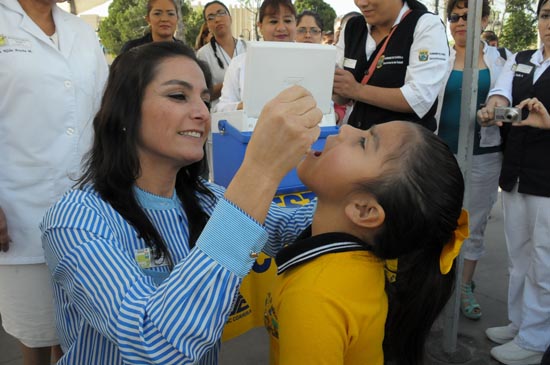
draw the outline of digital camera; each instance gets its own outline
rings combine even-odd
[[[511,123],[517,122],[521,122],[522,118],[522,114],[521,109],[513,107],[495,107],[494,112],[494,120],[499,121]]]

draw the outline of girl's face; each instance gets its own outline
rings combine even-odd
[[[141,109],[141,123],[138,144],[138,154],[141,166],[167,167],[176,171],[203,158],[203,146],[207,138],[210,128],[210,115],[207,105],[210,100],[210,96],[203,73],[195,61],[183,56],[167,58],[158,65],[157,75],[146,88]]]
[[[205,15],[207,24],[211,34],[212,34],[219,39],[223,38],[226,34],[231,32],[231,25],[232,21],[230,16],[226,9],[220,4],[215,3],[208,6],[205,10]]]
[[[406,122],[390,122],[374,126],[366,131],[346,125],[341,127],[338,135],[328,136],[323,152],[311,151],[297,167],[298,176],[305,185],[318,196],[320,200],[337,202],[357,190],[356,184],[376,178],[384,172],[388,155],[399,150],[408,127]]]
[[[265,41],[292,42],[295,40],[296,30],[296,21],[295,17],[287,7],[280,5],[277,12],[273,12],[268,9],[269,13],[265,15],[262,21],[257,24]]]
[[[547,1],[541,8],[538,18],[538,28],[540,39],[544,46],[544,56],[546,60],[550,55],[550,1]]]
[[[356,5],[365,18],[368,24],[376,26],[387,26],[391,27],[395,21],[403,5],[403,0],[354,0]]]
[[[448,21],[451,34],[454,40],[456,45],[462,48],[466,47],[467,37],[467,20],[468,8],[463,6],[465,4],[462,2],[458,2],[457,5],[453,9],[450,16],[452,18]],[[484,28],[488,25],[488,17],[483,17],[481,20],[481,27]]]
[[[146,17],[146,22],[151,26],[151,31],[156,38],[165,39],[170,39],[173,35],[176,29],[178,17],[176,8],[171,0],[156,0],[152,5],[152,9]]]
[[[297,26],[296,35],[296,42],[307,43],[322,43],[322,31],[317,24],[313,16],[306,15],[301,18],[300,22]]]

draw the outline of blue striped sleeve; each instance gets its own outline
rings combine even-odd
[[[268,234],[260,224],[244,213],[241,209],[224,199],[220,199],[214,210],[212,215],[197,242],[197,246],[216,261],[241,278],[247,275],[256,258],[251,254],[261,252],[268,238]]]
[[[134,258],[121,241],[121,234],[127,232],[128,226],[115,211],[103,202],[91,204],[82,198],[82,192],[73,192],[49,210],[42,223],[43,239],[48,264],[52,274],[61,323],[58,327],[72,332],[62,336],[74,342],[64,344],[66,354],[60,364],[89,364],[92,357],[96,363],[115,364],[141,364],[157,363],[168,364],[191,364],[218,351],[207,352],[217,345],[242,277],[254,263],[249,251],[262,249],[268,235],[262,227],[226,201],[221,200],[215,210],[196,247],[174,267],[168,278],[158,287],[141,271]],[[106,354],[90,353],[90,349],[98,347],[98,343],[110,350]]]

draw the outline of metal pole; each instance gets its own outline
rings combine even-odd
[[[467,43],[462,85],[459,140],[457,158],[465,179],[464,205],[468,210],[469,206],[471,166],[473,151],[476,115],[478,107],[477,103],[478,93],[478,63],[481,27],[481,20],[482,0],[469,1],[467,27]],[[457,276],[455,285],[456,289],[444,312],[444,326],[443,349],[446,354],[453,354],[457,348],[459,311],[460,301],[460,289],[463,266],[463,255],[460,254],[458,260]]]

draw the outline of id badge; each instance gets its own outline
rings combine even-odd
[[[145,248],[141,249],[137,249],[135,252],[135,259],[141,269],[147,269],[156,267],[167,266],[166,262],[162,254],[160,258],[156,259],[154,254],[151,248]]]

